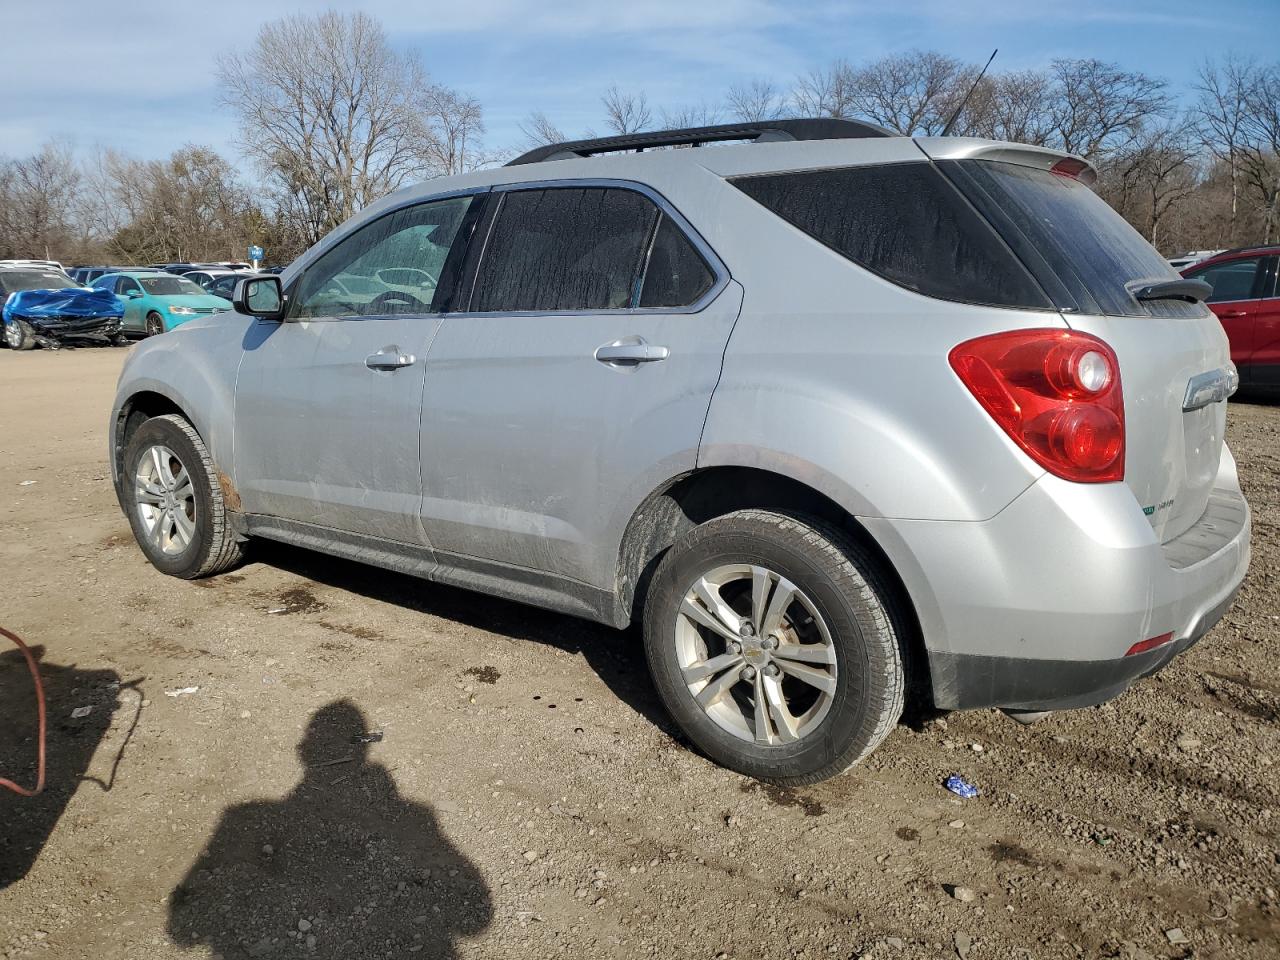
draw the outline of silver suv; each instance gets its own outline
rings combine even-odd
[[[1249,514],[1224,437],[1226,400],[1237,384],[1222,327],[1201,301],[1207,285],[1182,278],[1089,188],[1095,174],[1083,160],[1044,149],[975,139],[897,137],[870,125],[840,121],[793,121],[640,135],[543,147],[505,166],[407,188],[369,207],[277,276],[242,280],[232,313],[197,319],[137,347],[123,371],[110,423],[110,457],[120,501],[149,560],[164,573],[192,579],[228,569],[252,537],[282,541],[624,627],[639,620],[655,687],[680,728],[712,759],[751,776],[790,785],[842,772],[878,746],[909,700],[942,709],[997,707],[1023,713],[1098,704],[1167,664],[1223,616],[1249,562]]]

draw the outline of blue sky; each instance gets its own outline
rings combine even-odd
[[[436,80],[471,94],[484,103],[490,148],[520,147],[519,121],[532,110],[543,110],[570,136],[601,125],[600,94],[611,85],[646,92],[652,105],[673,107],[719,101],[729,85],[762,76],[787,87],[797,74],[842,57],[855,61],[913,48],[934,49],[981,63],[995,46],[1001,48],[993,69],[1038,68],[1056,57],[1096,57],[1166,78],[1176,94],[1185,95],[1201,60],[1234,51],[1262,59],[1280,60],[1280,0],[984,0],[927,0],[782,2],[778,0],[505,0],[369,0],[358,7],[381,19],[396,47],[418,49]],[[104,9],[99,2],[54,0],[16,5],[5,11],[4,55],[0,57],[0,154],[21,155],[51,136],[69,139],[82,151],[108,145],[144,157],[162,157],[185,143],[209,144],[232,155],[233,120],[217,106],[214,73],[216,56],[246,42],[261,22],[290,13],[320,11],[335,3],[222,0],[214,4],[127,2]]]

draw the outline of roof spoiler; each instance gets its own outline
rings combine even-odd
[[[1097,172],[1093,165],[1079,156],[1043,147],[973,138],[953,137],[925,137],[915,141],[932,160],[980,159],[1009,163],[1041,169],[1078,180],[1091,187],[1097,182]]]
[[[873,123],[840,119],[792,119],[718,125],[629,134],[618,136],[550,144],[533,149],[508,162],[509,166],[556,160],[588,157],[602,153],[640,151],[657,147],[683,146],[696,147],[712,142],[744,140],[756,143],[790,141],[849,139],[898,136],[894,132]]]

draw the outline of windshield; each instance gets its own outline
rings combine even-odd
[[[161,296],[176,295],[202,295],[206,292],[195,283],[182,277],[168,276],[164,277],[142,277],[137,279],[148,294]]]
[[[64,289],[76,287],[76,282],[62,272],[48,269],[34,269],[30,270],[8,270],[0,271],[0,291],[7,295],[19,291],[41,289]]]
[[[1129,290],[1137,283],[1178,279],[1178,275],[1159,253],[1084,182],[1046,170],[1003,162],[967,160],[939,164],[988,219],[1062,310],[1116,316],[1199,317],[1207,313],[1203,304],[1172,300],[1138,301]]]

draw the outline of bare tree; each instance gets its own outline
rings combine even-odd
[[[33,155],[7,162],[0,177],[0,244],[6,256],[47,258],[67,255],[76,236],[72,218],[76,212],[81,176],[70,147],[63,142],[49,141]]]
[[[1091,159],[1133,140],[1147,123],[1166,114],[1169,104],[1165,81],[1137,72],[1124,71],[1116,65],[1093,59],[1060,59],[1054,61],[1050,71],[1055,87],[1050,113],[1053,128],[1052,143],[1067,151]]]
[[[1028,70],[991,74],[981,81],[962,113],[953,132],[958,135],[976,136],[999,140],[1042,145],[1051,138],[1053,131],[1050,117],[1053,92],[1051,77],[1041,71]]]
[[[940,133],[974,81],[978,69],[937,51],[916,51],[884,57],[848,72],[848,104],[852,115],[861,116],[906,135],[935,135]]]
[[[721,108],[713,104],[703,102],[698,104],[686,106],[670,111],[664,108],[660,110],[660,126],[665,129],[676,129],[714,125],[720,123],[723,118]]]
[[[728,112],[733,119],[746,122],[758,122],[779,119],[787,115],[786,98],[773,82],[765,79],[755,79],[746,84],[730,86],[726,99]]]
[[[447,175],[464,173],[484,164],[487,159],[483,151],[481,140],[485,130],[482,107],[477,100],[441,86],[431,85],[421,94],[424,112],[432,135],[427,144],[428,157],[436,171]]]
[[[1227,165],[1231,192],[1231,231],[1234,236],[1239,211],[1240,175],[1240,155],[1251,90],[1256,81],[1257,68],[1253,61],[1229,56],[1220,68],[1208,61],[1202,65],[1195,88],[1199,94],[1196,111],[1201,142],[1215,157]]]
[[[797,79],[790,95],[791,107],[796,116],[847,119],[855,115],[852,100],[852,70],[846,61],[838,61],[826,67],[813,70]]]
[[[1198,189],[1201,182],[1197,168],[1197,152],[1192,123],[1187,118],[1155,126],[1148,126],[1132,141],[1109,156],[1101,163],[1099,189],[1102,196],[1143,233],[1153,245],[1161,245],[1168,239],[1163,229],[1170,213]]]
[[[544,112],[534,111],[527,116],[519,125],[521,132],[525,135],[528,146],[533,147],[564,142],[568,139],[559,127],[554,124]]]
[[[650,128],[653,118],[646,95],[642,92],[637,94],[623,94],[616,85],[610,87],[602,98],[606,113],[606,125],[615,133],[621,135],[638,132]]]
[[[240,146],[264,171],[284,209],[314,241],[368,204],[417,177],[442,171],[441,164],[462,164],[459,138],[475,134],[474,102],[462,97],[424,96],[433,87],[418,55],[394,52],[378,22],[364,13],[341,14],[331,11],[315,16],[292,15],[263,25],[249,50],[220,57],[218,71],[222,100],[238,114]],[[456,142],[443,148],[436,137],[443,128],[438,110],[458,107],[467,117],[450,116]],[[436,108],[434,117],[428,111],[428,102]]]

